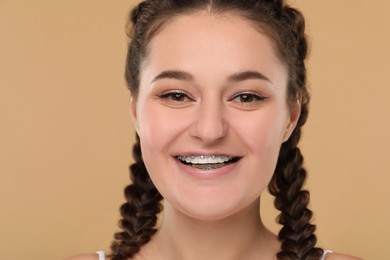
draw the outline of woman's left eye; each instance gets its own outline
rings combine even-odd
[[[189,100],[189,98],[186,94],[178,92],[172,92],[170,93],[166,93],[162,95],[160,95],[160,98],[167,99],[168,99],[175,102],[184,102]]]
[[[266,99],[267,98],[263,96],[258,94],[250,93],[241,93],[235,96],[231,99],[232,102],[241,103],[247,103],[260,102]]]

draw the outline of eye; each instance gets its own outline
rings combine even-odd
[[[193,101],[193,99],[189,97],[189,95],[185,93],[177,91],[172,91],[174,92],[166,92],[157,96],[164,101],[175,103],[184,103],[188,102]]]
[[[253,93],[241,93],[239,94],[234,96],[231,100],[233,102],[237,103],[241,103],[245,104],[248,103],[248,104],[256,102],[260,102],[268,98],[261,95]]]

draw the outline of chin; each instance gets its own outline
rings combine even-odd
[[[238,214],[246,210],[256,203],[259,203],[257,198],[246,202],[239,201],[235,201],[230,198],[225,197],[220,200],[215,199],[206,201],[204,200],[197,200],[195,203],[193,199],[189,204],[187,203],[176,201],[170,204],[176,211],[183,215],[193,219],[197,221],[208,222],[213,222],[218,221],[225,220]]]

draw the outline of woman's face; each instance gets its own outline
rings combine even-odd
[[[132,102],[132,113],[137,131],[140,137],[144,162],[154,183],[169,205],[184,214],[202,220],[217,220],[239,212],[253,203],[267,186],[273,174],[281,144],[286,140],[293,129],[299,112],[290,113],[286,101],[286,90],[287,76],[286,69],[278,59],[270,39],[259,31],[250,23],[233,14],[215,15],[198,13],[176,17],[171,20],[152,39],[148,46],[150,51],[141,68],[139,96]]]

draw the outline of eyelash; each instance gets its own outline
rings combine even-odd
[[[245,104],[258,103],[263,101],[267,99],[267,97],[254,93],[239,93],[229,100],[229,101],[237,103]],[[179,91],[174,91],[172,92],[168,92],[158,95],[159,98],[165,100],[172,102],[179,103],[183,102],[194,101],[194,99],[192,98],[186,93]]]
[[[268,98],[266,97],[258,94],[252,93],[241,93],[236,95],[230,100],[233,102],[246,104],[244,103],[255,103],[263,101]],[[240,100],[235,100],[238,99]]]
[[[157,96],[161,99],[167,100],[173,102],[180,102],[193,101],[193,99],[189,97],[189,95],[185,93],[177,91],[172,91],[174,92],[167,92],[159,95]],[[185,100],[186,99],[188,100]]]

